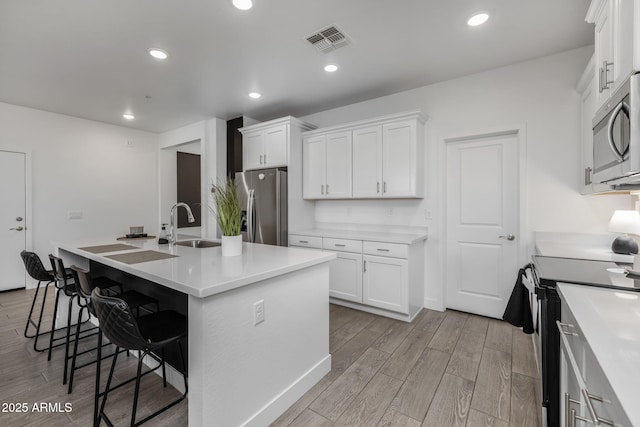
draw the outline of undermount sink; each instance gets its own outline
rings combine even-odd
[[[179,241],[174,244],[178,245],[196,248],[206,248],[222,246],[220,242],[205,240],[193,239],[195,240],[189,240]]]

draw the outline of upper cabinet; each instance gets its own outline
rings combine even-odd
[[[333,198],[421,198],[423,183],[423,148],[425,115],[418,111],[383,117],[304,133],[303,143],[304,199]]]
[[[589,194],[606,192],[610,192],[611,188],[605,184],[594,183],[592,179],[593,171],[593,144],[594,140],[593,136],[592,121],[596,111],[597,96],[599,93],[594,71],[595,69],[595,52],[591,59],[587,65],[577,85],[577,90],[581,97],[581,127],[580,131],[581,137],[581,166],[579,180],[579,188],[581,194]]]
[[[304,198],[310,199],[331,198],[350,198],[352,194],[352,137],[351,132],[334,132],[327,134],[321,134],[310,137],[305,137],[303,141],[303,190]]]
[[[596,100],[596,110],[603,106],[619,85],[630,75],[633,70],[640,70],[640,41],[638,37],[640,30],[639,25],[634,25],[634,16],[639,13],[638,8],[639,0],[593,0],[587,13],[586,21],[595,24],[595,76],[597,85]]]
[[[276,167],[285,167],[289,165],[292,133],[297,134],[302,131],[313,129],[314,127],[291,116],[257,124],[238,129],[243,133],[243,170],[248,170],[269,168]]]

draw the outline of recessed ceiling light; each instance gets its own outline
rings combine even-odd
[[[127,120],[134,120],[135,118],[136,117],[132,114],[130,113],[126,113],[122,115],[123,118]]]
[[[468,19],[467,24],[467,25],[472,26],[478,26],[486,22],[489,18],[489,14],[485,12],[481,12],[474,15]]]
[[[254,99],[257,99],[261,97],[262,95],[260,93],[256,92],[251,92],[247,95],[250,97]]]
[[[253,6],[253,0],[232,0],[233,5],[237,8],[241,10],[248,10],[252,8]]]
[[[327,72],[332,73],[338,70],[338,66],[334,64],[329,64],[325,66],[324,69]]]
[[[152,48],[148,50],[148,51],[151,56],[157,59],[166,59],[168,56],[167,52],[163,50],[155,48]]]

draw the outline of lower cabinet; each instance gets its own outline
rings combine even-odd
[[[289,246],[319,249],[335,252],[337,257],[330,262],[330,276],[329,295],[333,303],[401,320],[410,321],[424,305],[423,241],[409,245],[403,244],[366,241],[325,237],[297,235],[289,235]]]
[[[408,260],[386,257],[365,255],[363,269],[362,302],[365,304],[403,313],[408,313]]]
[[[560,425],[566,427],[574,427],[582,425],[621,426],[632,426],[604,373],[600,367],[580,328],[567,305],[563,301],[561,311],[562,322],[557,325],[560,331],[561,351],[560,376],[561,416]]]
[[[330,288],[329,293],[331,297],[338,298],[359,303],[363,302],[362,282],[363,272],[363,255],[359,254],[336,252],[337,258],[330,262]]]

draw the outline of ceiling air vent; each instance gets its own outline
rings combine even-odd
[[[310,43],[317,49],[325,53],[350,44],[349,38],[337,26],[333,25],[306,37],[306,40]]]

